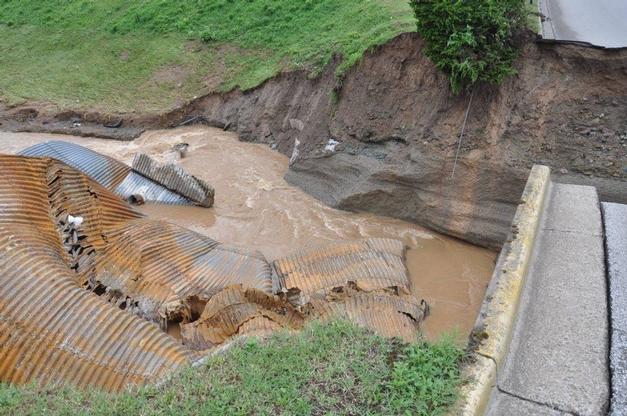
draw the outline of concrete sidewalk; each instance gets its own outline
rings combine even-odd
[[[497,383],[488,406],[487,415],[605,415],[609,407],[608,337],[607,294],[601,212],[595,188],[583,186],[551,184],[532,254],[532,266],[527,275],[508,353],[497,373]]]

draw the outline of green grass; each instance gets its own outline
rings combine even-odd
[[[525,8],[528,15],[528,21],[527,25],[530,30],[537,34],[541,34],[542,28],[541,29],[540,12],[539,7],[538,0],[530,0],[532,1],[525,0]]]
[[[313,323],[297,334],[277,333],[267,341],[251,340],[240,343],[223,354],[211,357],[207,363],[197,368],[185,369],[160,387],[145,387],[114,395],[94,391],[82,392],[71,388],[53,389],[0,385],[0,415],[299,415],[441,415],[456,401],[460,375],[461,349],[448,338],[434,344],[423,342],[409,346],[376,336],[349,323],[336,322],[328,324]]]
[[[118,0],[4,0],[0,9],[0,97],[9,103],[24,100],[53,102],[63,107],[89,107],[93,109],[128,111],[160,111],[197,95],[213,91],[226,91],[236,87],[244,89],[252,88],[280,71],[304,69],[314,76],[338,53],[344,57],[339,74],[357,62],[368,48],[384,43],[398,34],[415,28],[410,7],[406,1],[392,0],[146,0],[133,2]]]

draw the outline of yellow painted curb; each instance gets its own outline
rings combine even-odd
[[[522,291],[525,281],[534,244],[550,183],[550,168],[536,164],[532,169],[513,220],[510,235],[501,252],[492,279],[493,288],[487,293],[479,320],[480,324],[474,335],[482,342],[476,347],[472,361],[464,370],[468,382],[462,389],[462,398],[456,414],[467,416],[478,416],[484,414],[493,388],[496,382],[497,370],[506,354],[508,349]]]

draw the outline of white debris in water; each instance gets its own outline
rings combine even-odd
[[[339,142],[333,139],[329,139],[329,140],[326,146],[325,147],[325,151],[334,152],[335,150],[336,145],[340,144],[339,143]]]
[[[299,153],[298,147],[300,144],[300,139],[299,141],[296,137],[295,141],[292,155],[289,161],[290,166],[298,157]]]
[[[72,225],[73,225],[74,228],[79,228],[82,224],[84,220],[83,217],[79,216],[73,216],[69,214],[67,218],[68,223]]]

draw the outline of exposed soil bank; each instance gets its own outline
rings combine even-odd
[[[332,65],[317,79],[310,79],[303,73],[285,73],[250,91],[208,95],[165,115],[57,113],[49,106],[24,106],[0,109],[1,129],[65,132],[127,139],[137,136],[140,128],[173,126],[192,119],[239,132],[241,139],[268,144],[287,155],[294,155],[286,179],[333,207],[377,213],[408,220],[480,245],[497,248],[505,238],[528,173],[534,163],[548,164],[556,174],[556,181],[596,185],[602,200],[627,203],[627,51],[605,51],[570,45],[527,44],[518,63],[518,74],[499,87],[483,86],[476,88],[454,178],[451,177],[458,138],[470,96],[451,96],[446,79],[421,53],[422,42],[415,34],[404,34],[366,56],[339,84]],[[324,150],[330,138],[339,142],[334,151]],[[114,123],[122,118],[122,128],[105,128],[101,124]],[[295,153],[296,139],[300,144]]]

